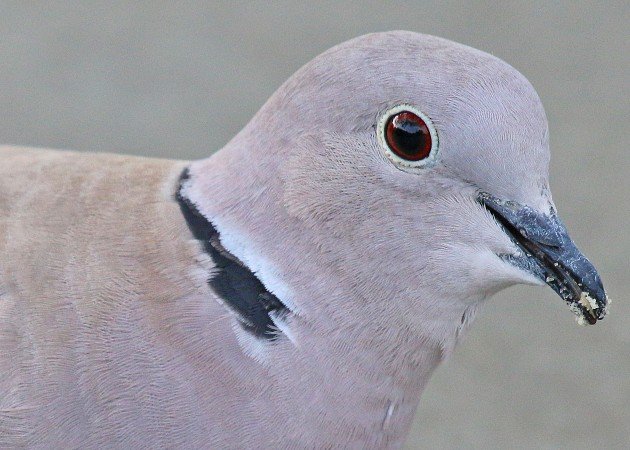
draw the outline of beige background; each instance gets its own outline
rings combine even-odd
[[[211,154],[235,134],[278,86],[303,63],[330,46],[357,35],[378,30],[407,29],[443,36],[496,54],[523,72],[537,89],[545,105],[551,126],[553,196],[575,240],[599,268],[614,303],[611,316],[596,327],[578,328],[564,303],[549,289],[527,287],[508,290],[492,299],[470,334],[451,359],[439,369],[424,396],[408,448],[630,448],[630,226],[630,149],[628,145],[630,5],[625,1],[585,2],[452,1],[385,4],[377,2],[299,4],[290,2],[50,2],[25,1],[0,3],[0,142],[178,158],[200,158]]]

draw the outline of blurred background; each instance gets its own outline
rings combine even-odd
[[[556,203],[576,242],[599,269],[614,304],[609,318],[594,327],[578,327],[567,307],[550,289],[527,287],[510,289],[490,300],[466,339],[435,375],[423,397],[407,447],[411,449],[452,448],[630,448],[630,150],[628,145],[630,4],[626,1],[503,1],[347,2],[179,2],[152,1],[0,2],[0,143],[123,153],[182,159],[205,158],[228,141],[286,78],[315,55],[340,42],[368,32],[403,29],[438,35],[490,52],[515,66],[533,83],[545,105],[550,124],[552,149],[551,181]]]

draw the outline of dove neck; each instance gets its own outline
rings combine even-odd
[[[236,142],[207,160],[192,163],[189,167],[189,179],[182,186],[182,193],[217,230],[222,247],[249,268],[269,291],[290,311],[283,332],[287,338],[265,343],[264,352],[271,354],[261,358],[282,361],[273,368],[292,367],[317,386],[322,386],[315,407],[330,415],[331,405],[340,413],[339,421],[359,423],[375,432],[391,436],[404,435],[411,423],[422,391],[434,369],[453,349],[463,329],[468,326],[476,310],[469,303],[444,296],[443,292],[426,288],[405,298],[395,287],[374,276],[369,267],[356,267],[357,256],[352,248],[342,252],[345,238],[332,235],[330,230],[310,226],[288,212],[285,203],[282,166],[271,157],[253,161],[251,152],[241,151]],[[295,386],[296,395],[304,389]],[[377,421],[365,425],[367,418]],[[286,375],[278,374],[278,379],[286,379]]]

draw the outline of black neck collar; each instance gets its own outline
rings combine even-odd
[[[269,292],[252,271],[241,261],[222,246],[219,233],[213,225],[182,192],[182,186],[190,177],[188,169],[185,169],[180,178],[176,199],[193,236],[203,244],[204,248],[215,264],[215,269],[207,282],[215,293],[236,315],[244,329],[258,337],[270,340],[276,339],[280,332],[274,323],[272,316],[278,317],[288,312],[287,308],[276,296]]]

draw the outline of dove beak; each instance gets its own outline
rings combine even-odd
[[[479,203],[484,206],[500,225],[505,232],[520,249],[523,254],[503,256],[515,265],[532,273],[552,288],[567,304],[578,317],[578,323],[594,324],[607,314],[610,301],[605,292],[599,275],[593,265],[579,250],[570,237],[564,225],[553,210],[548,216],[517,202],[501,200],[482,192],[478,198]]]

